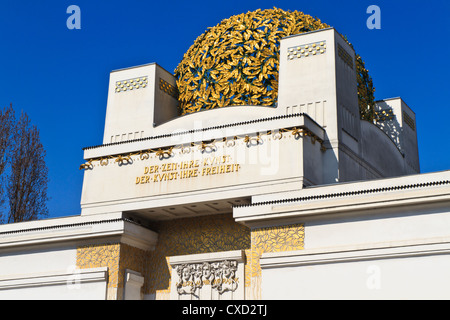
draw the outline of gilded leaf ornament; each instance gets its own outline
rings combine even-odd
[[[181,113],[186,114],[209,109],[229,106],[246,105],[271,106],[276,107],[278,93],[279,47],[281,38],[288,36],[330,27],[318,19],[297,11],[285,11],[274,7],[274,9],[258,10],[233,16],[208,29],[195,40],[193,44],[184,55],[174,73],[177,80]],[[373,95],[374,89],[370,78],[359,55],[356,60],[358,83],[358,93],[362,119],[370,117],[374,99]]]

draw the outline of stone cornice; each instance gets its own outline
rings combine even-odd
[[[282,199],[277,199],[275,194],[270,200],[264,201],[253,200],[252,204],[233,207],[233,215],[236,221],[254,226],[259,224],[295,221],[301,220],[305,221],[313,219],[327,219],[332,215],[337,218],[346,216],[365,215],[382,211],[387,212],[398,206],[409,207],[414,210],[428,206],[438,206],[447,205],[450,201],[450,172],[442,172],[440,173],[425,174],[386,179],[381,179],[370,181],[340,184],[309,188],[291,193],[292,197],[286,196]]]
[[[153,140],[157,139],[166,138],[182,135],[193,134],[198,132],[202,132],[214,130],[240,126],[245,125],[249,125],[262,122],[265,122],[282,119],[307,116],[310,117],[306,114],[300,113],[295,114],[276,116],[264,118],[259,118],[252,120],[237,122],[233,123],[214,126],[203,128],[194,129],[178,132],[164,134],[142,138],[111,143],[93,146],[88,147],[84,147],[83,150],[87,150],[92,149],[104,147],[116,145],[139,141]]]
[[[137,139],[118,142],[88,147],[84,148],[84,159],[88,160],[93,159],[100,159],[104,157],[117,156],[126,156],[134,152],[153,150],[163,151],[167,149],[171,149],[177,146],[182,147],[194,143],[207,143],[211,141],[224,141],[237,138],[236,136],[248,137],[261,134],[265,134],[279,130],[292,129],[303,129],[310,136],[321,143],[323,143],[325,138],[325,130],[306,114],[302,113],[292,114],[252,119],[245,121],[231,123],[180,131],[175,130],[168,133]]]
[[[450,244],[449,239],[443,239],[431,239],[428,241],[420,240],[404,242],[400,241],[387,243],[374,244],[370,246],[353,246],[330,248],[323,248],[311,250],[306,249],[297,251],[269,253],[263,253],[260,261],[262,269],[299,266],[363,261],[369,260],[390,259],[420,256],[446,254],[450,254]]]
[[[89,217],[80,216],[56,219],[51,219],[48,221],[34,221],[0,226],[0,250],[20,246],[39,245],[43,245],[61,242],[70,242],[89,241],[103,238],[114,239],[119,242],[128,244],[144,250],[152,250],[157,240],[157,233],[154,232],[125,217],[105,217],[101,219],[97,217]]]
[[[255,202],[255,203],[236,206],[233,207],[237,209],[241,208],[269,205],[273,205],[293,203],[314,200],[328,199],[345,197],[349,196],[364,195],[370,195],[376,193],[395,191],[407,190],[421,188],[437,186],[450,184],[450,180],[441,180],[443,181],[438,181],[423,183],[411,184],[369,189],[349,191],[345,192],[329,193],[313,195],[308,196],[276,200],[259,202]]]
[[[108,267],[100,267],[102,268],[81,269],[77,269],[72,272],[64,271],[60,271],[44,273],[21,275],[0,278],[0,290],[9,289],[50,286],[51,285],[58,285],[73,286],[89,282],[107,282],[107,275]]]

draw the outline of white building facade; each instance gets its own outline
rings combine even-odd
[[[277,107],[237,106],[215,109],[179,116],[175,77],[156,64],[113,71],[110,78],[103,144],[84,149],[84,177],[80,216],[19,223],[0,226],[0,299],[166,299],[183,300],[329,299],[449,299],[447,270],[449,265],[450,171],[420,175],[415,114],[400,97],[377,101],[377,113],[390,115],[377,123],[360,120],[356,80],[355,52],[333,28],[283,38],[280,44],[278,103]],[[301,50],[313,45],[318,49],[309,55],[300,54]]]

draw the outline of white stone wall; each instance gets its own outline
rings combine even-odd
[[[51,271],[40,273],[31,272],[19,275],[15,274],[0,277],[0,300],[105,300],[107,292],[107,268],[85,269],[79,270],[74,267],[69,265],[67,269],[62,271]],[[53,250],[51,259],[46,259],[47,263],[50,262],[61,262],[56,252]],[[35,257],[27,262],[32,266],[40,259]],[[49,263],[49,270],[53,264]],[[14,262],[8,261],[9,265]]]
[[[304,252],[298,255],[267,255],[262,261],[262,299],[353,299],[357,300],[366,299],[450,299],[448,288],[450,284],[450,278],[448,272],[450,265],[450,243],[434,244],[379,248],[370,250],[366,249],[322,253],[308,254]]]
[[[450,299],[448,270],[450,262],[450,189],[449,185],[450,171],[391,179],[383,179],[367,182],[352,183],[300,190],[292,199],[296,200],[237,208],[234,215],[239,221],[255,227],[270,223],[304,223],[305,229],[304,250],[287,252],[265,253],[260,260],[262,272],[262,299]]]

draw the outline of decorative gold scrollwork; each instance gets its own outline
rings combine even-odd
[[[212,142],[208,143],[202,141],[199,147],[199,151],[200,149],[202,153],[206,151],[207,151],[211,152],[216,150],[217,148],[215,144],[215,143],[214,139]]]
[[[142,150],[138,152],[126,154],[127,155],[121,154],[112,156],[89,159],[89,161],[84,164],[80,165],[80,169],[93,169],[93,161],[99,161],[101,166],[107,166],[109,163],[109,159],[114,159],[119,165],[126,164],[131,164],[133,161],[131,156],[138,156],[142,160],[150,159],[150,154],[153,153],[161,159],[172,157],[175,149],[179,150],[183,155],[191,152],[193,147],[198,146],[198,149],[202,152],[212,152],[217,151],[216,141],[215,139],[207,141],[203,141],[199,143],[192,142],[187,145],[172,146],[163,148]],[[237,140],[242,139],[248,148],[251,145],[257,145],[262,143],[262,135],[272,135],[274,140],[282,140],[284,132],[291,132],[292,136],[301,137],[310,136],[313,144],[317,141],[321,146],[321,150],[325,151],[326,149],[323,144],[325,142],[306,128],[303,127],[299,128],[295,127],[293,128],[284,128],[276,130],[272,130],[262,133],[264,134],[258,133],[254,136],[247,135],[243,136],[235,136],[229,139],[227,138],[222,138],[221,140],[226,147],[234,147]]]
[[[283,136],[283,135],[279,130],[277,133],[276,131],[273,135],[273,139],[276,140],[281,140]]]
[[[237,137],[233,137],[233,139],[229,140],[226,141],[226,146],[229,147],[233,147],[235,146]]]
[[[294,128],[292,131],[292,135],[299,137],[300,136],[305,135],[306,132],[302,129],[298,128]]]
[[[258,145],[260,143],[261,139],[259,132],[256,136],[252,137],[251,137],[248,135],[245,136],[244,141],[247,145],[248,146],[252,145],[254,141],[255,143],[256,141],[256,145]]]
[[[126,156],[118,155],[115,161],[116,163],[117,161],[119,165],[121,165],[127,163],[131,163],[132,161],[131,157],[130,155]]]
[[[181,149],[181,153],[184,154],[189,154],[191,151],[191,147],[189,146],[182,146]]]
[[[93,167],[92,163],[93,159],[89,159],[91,160],[87,160],[89,161],[85,163],[80,165],[80,170],[83,169],[87,170],[88,169],[92,169]]]
[[[173,147],[171,147],[167,149],[161,149],[161,148],[156,151],[156,156],[157,156],[161,158],[169,157],[173,155]]]
[[[139,153],[140,160],[145,160],[149,159],[149,154],[148,152],[140,151],[140,155]]]

